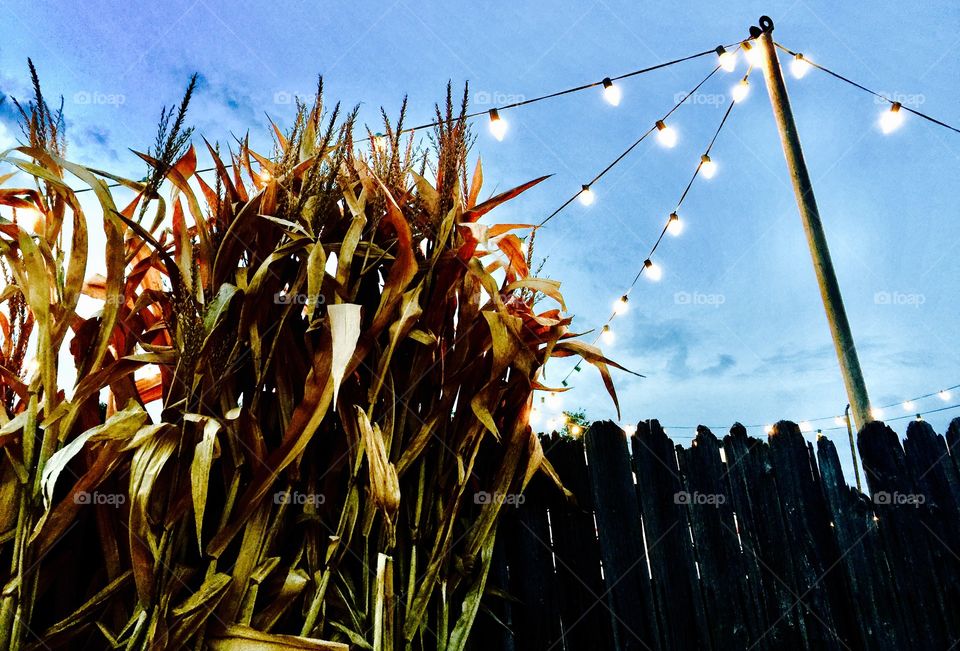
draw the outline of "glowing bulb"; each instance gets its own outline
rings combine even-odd
[[[260,179],[263,183],[268,183],[272,180],[272,176],[269,170],[263,168],[258,175]]]
[[[499,141],[504,139],[508,126],[507,122],[500,117],[497,109],[491,109],[489,112],[490,121],[489,126],[491,134]]]
[[[812,424],[808,421],[801,421],[799,424],[799,428],[801,432],[807,433],[813,430]]]
[[[915,404],[912,400],[907,400],[902,403],[902,406],[905,412],[913,412],[915,409]]]
[[[675,212],[670,214],[667,227],[667,230],[671,235],[676,236],[680,234],[683,230],[683,224],[680,220],[679,215]]]
[[[797,79],[802,79],[812,67],[809,61],[805,59],[803,54],[798,53],[791,62],[790,68],[793,76]]]
[[[741,81],[732,88],[731,92],[732,98],[735,103],[739,103],[745,99],[749,93],[750,88],[749,83],[745,76]]]
[[[745,41],[740,44],[744,51],[745,57],[750,65],[759,67],[763,65],[764,54],[763,53],[760,46],[749,41]]]
[[[559,393],[553,392],[547,394],[545,403],[547,407],[554,410],[559,410],[562,406],[563,400]]]
[[[883,409],[878,407],[872,407],[870,411],[872,419],[878,420],[882,419],[884,414]]]
[[[951,393],[947,390],[941,390],[938,394],[938,396],[941,400],[945,402],[950,400],[951,398]]]
[[[576,437],[582,435],[582,427],[579,425],[574,423],[569,426],[569,431],[570,435]]]
[[[729,72],[733,71],[736,66],[736,53],[728,51],[722,46],[718,46],[716,50],[718,57],[718,64],[724,71]]]
[[[629,424],[622,427],[624,431],[628,436],[632,436],[636,431],[636,425],[633,424]]]
[[[601,338],[604,343],[609,345],[613,343],[615,339],[614,333],[609,325],[604,325],[601,334]]]
[[[659,281],[662,277],[662,269],[650,259],[645,259],[644,266],[647,272],[647,276],[653,281]]]
[[[582,189],[579,195],[579,200],[582,205],[586,206],[590,206],[595,201],[595,196],[591,189],[589,185],[582,185]]]
[[[676,130],[665,124],[663,120],[656,121],[657,135],[658,142],[663,146],[667,148],[671,148],[675,146],[678,138]]]
[[[602,80],[604,98],[611,106],[618,106],[621,100],[621,91],[620,87],[614,84],[610,78],[606,78]]]
[[[716,163],[711,159],[709,155],[705,154],[701,157],[700,173],[705,179],[710,179],[714,177],[716,173],[717,167]]]
[[[846,425],[846,419],[843,417],[839,416],[835,416],[833,420],[834,420],[835,425],[840,426],[842,426],[841,427]]]
[[[904,119],[904,115],[901,111],[901,103],[895,102],[891,105],[890,110],[881,114],[879,122],[881,130],[884,134],[888,134],[899,128],[903,123]]]
[[[765,425],[764,428],[764,433],[768,435],[772,435],[773,433],[773,426],[771,425]]]
[[[614,313],[618,315],[622,315],[628,311],[628,299],[627,295],[622,295],[618,300],[614,302],[613,307]]]

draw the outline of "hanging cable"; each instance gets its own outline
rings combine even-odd
[[[708,144],[673,211],[669,216],[659,235],[639,270],[623,295],[615,303],[612,312],[603,325],[600,332],[591,343],[596,344],[605,333],[611,333],[610,324],[617,316],[625,312],[630,294],[645,271],[649,273],[659,273],[659,269],[655,264],[652,259],[667,232],[680,221],[678,213],[694,182],[699,175],[706,162],[712,162],[709,155],[736,102],[731,101]],[[667,113],[664,119],[674,112],[687,98],[698,90],[721,66],[717,67]],[[567,387],[567,382],[572,374],[581,370],[579,361],[562,380],[561,384]],[[652,128],[642,135],[641,140],[652,132]],[[628,148],[627,152],[621,155],[618,160],[631,150]],[[748,70],[747,77],[752,70],[752,65]],[[603,172],[597,178],[607,171],[612,165]],[[546,220],[536,227],[541,227]]]
[[[895,112],[900,110],[904,110],[919,117],[960,134],[960,129],[915,109],[905,106],[881,93],[871,90],[871,89],[804,57],[802,53],[796,52],[776,42],[775,46],[784,52],[792,56],[797,60],[803,61],[808,65],[828,74],[873,96],[889,103]]]

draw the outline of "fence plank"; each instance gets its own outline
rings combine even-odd
[[[551,506],[551,520],[557,580],[559,611],[562,624],[564,645],[566,649],[612,648],[613,636],[610,616],[603,597],[605,589],[601,573],[599,544],[594,520],[592,499],[582,439],[554,438],[542,443],[548,459],[564,482],[565,487],[575,495],[575,502],[569,502],[558,497]]]
[[[636,487],[646,539],[651,542],[648,553],[652,570],[652,587],[664,649],[711,649],[710,628],[708,623],[690,537],[689,524],[685,507],[677,500],[684,488],[680,475],[674,444],[666,435],[657,420],[640,422],[632,441],[632,458],[637,481]]]
[[[603,532],[600,538],[600,548],[615,637],[615,648],[625,650],[658,648],[660,643],[654,612],[651,588],[637,499],[630,465],[625,433],[619,426],[608,420],[592,424],[585,437],[590,481],[598,530]]]

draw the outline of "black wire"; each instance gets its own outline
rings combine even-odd
[[[899,104],[901,109],[909,112],[933,123],[946,128],[960,134],[960,129],[924,113],[904,105],[878,92],[872,90],[842,75],[808,59],[803,56],[803,61],[815,68],[870,94],[891,104]],[[795,57],[802,54],[793,51],[778,43],[775,43],[776,47],[789,54]]]
[[[589,83],[501,106],[486,110],[478,111],[459,117],[436,121],[403,129],[396,134],[398,135],[447,124],[463,119],[471,119],[483,115],[489,114],[491,110],[503,111],[550,99],[600,86],[604,84],[604,80]],[[718,49],[714,48],[626,73],[610,78],[611,82],[632,77],[674,65],[711,54],[715,54]],[[195,174],[215,171],[217,167],[211,167],[195,170]],[[364,142],[370,140],[369,136],[352,141],[356,143]],[[120,187],[122,183],[113,183],[106,186],[108,188]],[[93,188],[82,188],[74,191],[78,193],[89,191]],[[737,44],[731,44],[723,47],[733,47]]]
[[[619,163],[657,128],[655,123],[626,149],[601,171],[586,185],[590,187],[605,175]],[[664,115],[658,121],[664,121],[671,115],[692,95],[719,70],[721,66],[717,66],[692,89]],[[559,207],[540,222],[535,228],[539,229],[552,219],[577,198],[585,190],[581,189],[570,197]]]

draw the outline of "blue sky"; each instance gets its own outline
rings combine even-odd
[[[380,106],[393,115],[409,93],[411,123],[428,122],[449,78],[457,87],[468,80],[476,109],[588,82],[741,39],[763,12],[775,18],[777,40],[823,64],[948,122],[960,123],[960,4],[943,2],[897,3],[773,2],[647,4],[627,2],[469,3],[395,1],[350,3],[171,0],[151,3],[92,1],[81,3],[10,2],[0,29],[0,91],[27,97],[26,56],[34,58],[48,93],[65,96],[72,159],[140,176],[143,167],[127,149],[147,149],[161,105],[177,102],[189,75],[198,70],[203,80],[189,117],[206,138],[226,142],[246,130],[267,149],[266,113],[282,123],[293,115],[289,95],[311,93],[318,73],[324,75],[328,99],[361,105],[361,119],[375,127]],[[626,421],[655,417],[667,425],[766,423],[782,418],[800,420],[842,413],[846,399],[764,85],[757,73],[749,99],[735,108],[712,153],[720,169],[713,180],[696,183],[684,206],[685,231],[657,251],[665,277],[657,284],[642,281],[631,296],[631,311],[614,323],[617,340],[607,353],[648,377],[615,376]],[[881,405],[960,383],[959,231],[956,180],[960,136],[913,118],[888,137],[875,124],[882,107],[869,96],[813,70],[802,80],[788,79],[794,110],[872,401]],[[722,115],[736,74],[716,75],[672,120],[681,138],[671,151],[646,141],[594,188],[598,199],[589,209],[574,203],[537,236],[537,253],[549,256],[545,272],[560,280],[577,329],[596,328],[633,277]],[[483,158],[488,193],[551,172],[554,176],[495,215],[500,222],[538,222],[642,133],[715,65],[710,57],[623,81],[620,107],[609,107],[593,90],[503,113],[511,128],[501,144],[480,124],[475,154]],[[565,398],[565,408],[585,408],[592,419],[615,415],[596,375],[587,369]],[[572,363],[564,360],[549,369],[548,382],[558,383]],[[927,418],[941,431],[955,411]],[[10,139],[14,126],[6,113],[0,139]],[[944,405],[933,397],[917,409]],[[690,436],[690,430],[668,429],[676,437]]]

